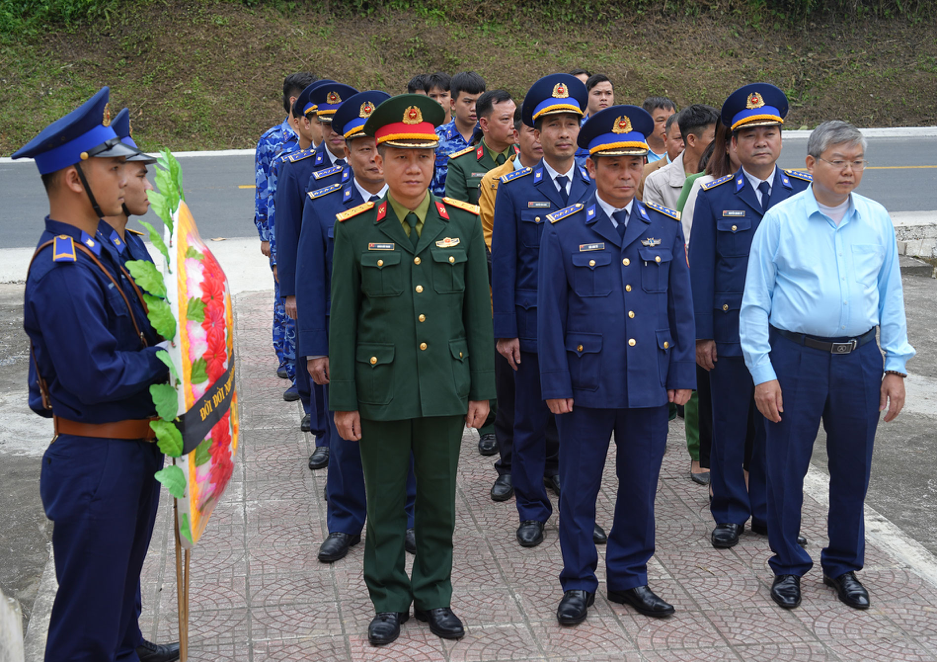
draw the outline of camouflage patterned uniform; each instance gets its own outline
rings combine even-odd
[[[439,138],[439,144],[435,151],[436,157],[435,172],[430,187],[431,192],[438,197],[445,197],[445,183],[448,165],[449,155],[457,151],[464,149],[469,146],[463,137],[456,128],[454,120],[437,128],[436,133]]]

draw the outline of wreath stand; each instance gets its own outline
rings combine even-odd
[[[179,535],[178,501],[174,499],[174,526],[177,597],[179,629],[180,657],[180,662],[187,662],[189,611],[190,550],[182,548]]]

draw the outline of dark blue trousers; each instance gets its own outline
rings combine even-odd
[[[330,434],[328,421],[329,415],[325,402],[323,387],[314,383],[308,373],[306,357],[299,357],[297,361],[296,378],[296,385],[305,413],[311,414],[311,431],[315,438],[316,447],[329,446]]]
[[[46,514],[54,524],[52,537],[56,574],[59,585],[52,611],[46,648],[46,662],[85,662],[138,661],[135,652],[124,644],[140,634],[136,624],[136,598],[140,575],[152,529],[152,503],[159,453],[157,446],[150,443],[59,435],[43,455],[40,492]]]
[[[537,353],[521,352],[521,362],[514,373],[515,393],[513,456],[511,460],[511,472],[520,522],[533,521],[546,522],[552,514],[552,506],[542,479],[546,473],[547,451],[546,432],[551,414],[541,394],[539,358]]]
[[[618,481],[614,518],[606,549],[607,587],[613,591],[623,591],[647,584],[647,564],[655,550],[655,524],[654,507],[661,465],[666,446],[668,427],[668,406],[636,409],[592,409],[573,405],[573,412],[555,417],[560,434],[559,467],[561,484],[559,534],[564,565],[560,578],[563,590],[583,590],[595,592],[598,584],[595,574],[598,558],[593,536],[596,514],[596,499],[599,491],[611,436],[614,431],[616,443],[616,470]]]
[[[757,410],[754,400],[754,384],[742,357],[719,356],[714,368],[709,372],[713,415],[712,447],[710,457],[711,484],[713,493],[711,512],[715,523],[744,525],[749,518],[763,525],[766,519],[765,438],[765,419]],[[744,473],[746,442],[752,423],[754,428],[749,466],[749,478],[747,488]]]
[[[361,533],[366,519],[366,494],[359,443],[342,439],[338,434],[334,421],[334,416],[330,411],[327,418],[331,431],[331,438],[327,480],[328,507],[327,512],[328,533],[344,533],[350,535],[357,535]],[[414,505],[416,497],[416,484],[412,454],[406,486],[406,496],[405,509],[407,516],[407,529],[414,528]],[[326,385],[323,390],[327,412],[329,389]]]
[[[821,551],[821,566],[825,575],[835,578],[847,572],[861,570],[864,564],[864,501],[868,488],[874,440],[878,422],[883,360],[876,342],[870,342],[847,355],[836,355],[802,346],[772,331],[770,357],[781,387],[783,404],[780,424],[766,421],[768,522],[769,543],[774,555],[768,562],[775,574],[805,575],[813,565],[811,556],[795,542],[800,530],[804,482],[821,420],[827,435],[827,449],[830,484],[828,523],[829,546]]]

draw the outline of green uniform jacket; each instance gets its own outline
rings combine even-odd
[[[483,141],[476,145],[454,153],[450,156],[446,178],[446,193],[447,197],[477,205],[479,200],[479,186],[482,178],[490,170],[496,168],[497,164],[491,151]]]
[[[359,411],[363,418],[388,421],[435,416],[465,415],[469,400],[488,400],[495,397],[493,339],[487,271],[486,249],[476,208],[462,209],[468,205],[446,199],[445,204],[433,194],[416,251],[388,201],[369,203],[339,215],[335,224],[329,343],[331,411]]]

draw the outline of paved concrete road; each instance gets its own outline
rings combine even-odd
[[[204,238],[217,237],[257,237],[253,222],[254,188],[248,188],[254,185],[253,154],[230,154],[181,157],[186,195]],[[921,138],[870,138],[868,156],[874,169],[867,171],[861,189],[862,194],[879,201],[891,211],[929,211],[937,209],[934,192],[937,181],[937,137]],[[40,221],[49,211],[34,164],[0,161],[0,248],[34,247],[41,228]],[[806,154],[806,137],[787,137],[780,162],[782,167],[803,168]],[[154,222],[155,217],[151,212],[146,219]]]

